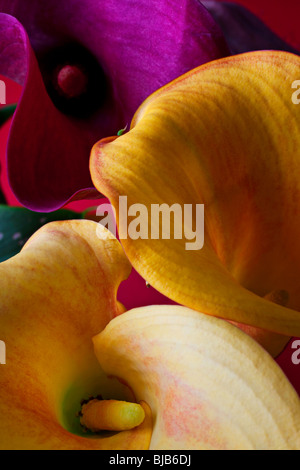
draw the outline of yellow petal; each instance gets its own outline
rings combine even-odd
[[[80,407],[80,400],[103,393],[104,398],[123,399],[127,389],[115,380],[108,379],[96,360],[93,349],[92,337],[101,331],[113,317],[123,312],[125,308],[116,301],[117,289],[121,281],[128,277],[131,268],[118,241],[103,228],[101,240],[96,236],[96,229],[101,230],[95,222],[90,221],[53,222],[38,231],[26,244],[21,253],[0,265],[0,339],[6,343],[6,365],[0,365],[0,448],[5,450],[16,449],[78,449],[147,448],[149,444],[149,419],[142,428],[108,437],[90,439],[80,434],[79,418],[75,416]]]
[[[114,374],[128,383],[132,388],[138,400],[145,400],[152,410],[154,425],[150,449],[169,450],[173,449],[228,450],[269,450],[300,449],[300,404],[298,395],[272,357],[250,337],[228,322],[178,306],[153,306],[130,310],[112,321],[101,334],[94,338],[95,351],[101,365],[108,374]]]
[[[169,84],[149,97],[137,112],[129,132],[123,136],[102,141],[94,147],[91,157],[91,171],[95,186],[109,198],[116,209],[120,227],[119,196],[128,195],[128,208],[136,203],[145,204],[150,220],[151,204],[160,204],[192,204],[195,216],[195,204],[205,204],[205,242],[202,250],[186,250],[186,239],[157,240],[153,239],[122,239],[126,253],[136,270],[155,288],[178,303],[212,315],[291,336],[300,336],[300,333],[300,297],[299,281],[300,269],[300,214],[300,107],[292,103],[292,83],[299,78],[300,57],[283,52],[261,51],[227,58],[204,65]],[[290,297],[288,308],[274,304],[262,297],[275,290],[286,290]]]

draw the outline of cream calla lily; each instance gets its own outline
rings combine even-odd
[[[132,310],[111,321],[102,333],[94,338],[95,351],[101,365],[107,374],[113,374],[130,383],[137,398],[145,400],[152,410],[154,425],[150,449],[225,450],[295,450],[300,448],[300,402],[297,394],[271,356],[255,341],[239,329],[227,322],[180,306],[152,306]]]
[[[125,251],[135,269],[155,288],[178,303],[208,314],[289,336],[300,336],[300,300],[299,277],[300,255],[299,245],[300,225],[299,211],[300,203],[300,107],[292,103],[292,83],[299,78],[300,58],[293,54],[271,51],[261,51],[234,56],[206,64],[190,72],[159,90],[147,99],[137,112],[128,133],[120,137],[100,141],[92,151],[90,167],[94,183],[98,189],[110,199],[116,210],[119,224],[118,197],[128,195],[128,206],[139,203],[150,209],[152,204],[205,204],[205,241],[203,249],[196,251],[186,251],[185,240],[126,239],[122,240]],[[265,296],[284,289],[290,298],[286,307],[270,302]]]

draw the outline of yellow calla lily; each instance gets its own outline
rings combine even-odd
[[[227,322],[180,306],[150,306],[129,311],[111,321],[102,333],[94,338],[95,351],[101,365],[107,374],[112,374],[129,381],[138,400],[146,400],[152,410],[154,425],[150,449],[213,450],[269,450],[300,449],[300,402],[297,394],[271,356],[255,341],[239,329]]]
[[[185,239],[123,238],[122,243],[126,253],[134,268],[156,289],[178,303],[199,311],[235,322],[287,336],[269,338],[269,348],[274,354],[290,336],[300,336],[299,242],[300,228],[299,208],[300,204],[300,107],[292,102],[293,82],[299,78],[300,57],[285,52],[261,51],[226,58],[203,65],[172,82],[150,96],[136,113],[129,132],[120,137],[102,140],[93,148],[90,165],[93,181],[98,190],[110,199],[116,211],[118,227],[120,225],[119,196],[128,195],[128,206],[138,203],[150,210],[153,204],[167,204],[169,208],[174,204],[205,204],[205,246],[199,251],[186,250]],[[285,306],[275,303],[279,291],[288,302]],[[274,347],[273,338],[280,346]]]
[[[111,319],[125,310],[116,297],[119,283],[128,277],[131,268],[118,241],[104,228],[101,241],[96,235],[97,223],[89,221],[53,222],[43,227],[30,239],[19,254],[0,265],[0,338],[6,345],[6,365],[0,365],[0,446],[1,450],[76,449],[148,449],[152,432],[151,413],[146,404],[142,404],[146,417],[140,426],[117,434],[105,435],[91,439],[84,434],[76,414],[80,409],[81,400],[102,394],[104,398],[134,399],[129,389],[115,380],[107,378],[97,361],[93,349],[92,337],[102,331]]]

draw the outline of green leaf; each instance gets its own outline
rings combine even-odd
[[[2,126],[13,114],[14,113],[17,106],[16,104],[11,104],[13,105],[9,105],[2,108],[0,108],[0,126]]]
[[[21,207],[15,207],[4,205],[0,205],[0,262],[4,261],[18,253],[29,238],[42,226],[52,221],[65,220],[80,219],[84,218],[83,214],[64,209],[50,213],[37,213]]]

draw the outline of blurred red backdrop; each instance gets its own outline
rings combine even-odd
[[[298,0],[228,0],[246,7],[255,14],[262,20],[276,33],[296,48],[300,50],[300,1]],[[216,0],[221,2],[224,0]]]
[[[245,6],[259,17],[276,33],[292,45],[300,50],[300,4],[299,0],[254,0],[237,0],[234,2]],[[134,271],[130,278],[121,286],[119,299],[124,303],[127,308],[151,304],[169,303],[170,302],[153,289],[145,287],[145,281],[140,278]],[[293,364],[292,359],[292,355],[295,351],[292,347],[293,338],[278,359],[276,360],[300,395],[300,365]],[[9,131],[10,122],[7,122],[0,130],[0,159],[2,171],[1,172],[1,184],[10,205],[19,205],[12,193],[7,182],[5,158],[6,143]],[[7,104],[13,103],[17,102],[22,90],[20,86],[5,78],[0,76],[1,79],[5,80],[7,87]],[[82,203],[72,203],[67,207],[76,210],[83,210],[84,208],[96,205],[97,201],[93,200]]]

